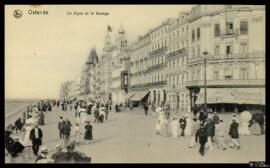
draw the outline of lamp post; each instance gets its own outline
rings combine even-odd
[[[206,64],[208,52],[206,49],[203,53],[204,57],[204,112],[208,113],[207,106],[207,92],[206,85],[207,87],[206,80]]]

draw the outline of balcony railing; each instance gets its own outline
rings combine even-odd
[[[167,81],[160,81],[158,82],[148,83],[148,86],[155,86],[166,85],[167,83]]]
[[[166,85],[167,83],[167,81],[158,81],[160,82],[156,82],[141,84],[131,85],[130,88],[134,88],[145,87],[157,86]]]
[[[180,49],[174,52],[167,54],[167,58],[170,58],[180,54],[186,53],[186,48],[181,48],[183,49]]]
[[[265,53],[259,52],[261,53],[257,52],[259,53],[240,53],[228,54],[212,55],[207,56],[207,61],[212,61],[229,60],[237,60],[242,61],[240,60],[257,59],[265,59]],[[202,62],[204,58],[202,57],[197,57],[193,58],[189,58],[188,61],[189,64],[193,63]]]
[[[222,37],[223,37],[238,36],[239,34],[238,29],[223,29],[225,30],[221,30],[220,35]]]
[[[166,66],[166,64],[165,63],[162,63],[148,67],[148,71],[149,71],[162,68]]]
[[[222,80],[207,80],[207,87],[217,87],[240,86],[264,86],[265,84],[265,80],[259,79],[255,80],[257,79],[224,79]],[[193,80],[195,81],[190,81],[186,82],[186,86],[188,87],[192,87],[196,86],[199,87],[203,87],[204,85],[204,80]]]
[[[164,53],[167,49],[167,47],[164,47],[160,48],[156,50],[149,53],[149,56],[155,55],[160,53]]]

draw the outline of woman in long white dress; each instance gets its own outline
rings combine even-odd
[[[80,112],[81,123],[84,125],[87,118],[86,109],[82,108],[81,107],[79,112]]]
[[[156,110],[157,113],[159,113],[159,117],[158,118],[160,122],[160,126],[161,130],[160,129],[161,134],[163,133],[167,136],[169,136],[168,124],[168,120],[166,118],[165,113],[159,106]]]
[[[24,131],[24,137],[22,141],[23,146],[24,144],[25,150],[27,153],[27,157],[30,158],[31,158],[31,152],[32,142],[30,138],[30,133],[33,128],[32,123],[28,122],[30,121],[28,120],[25,125],[23,129]]]
[[[184,131],[184,135],[189,136],[191,136],[192,128],[192,121],[189,115],[187,115],[189,114],[185,115],[186,121],[186,126]]]
[[[248,125],[249,127],[249,122],[252,118],[252,116],[250,112],[246,111],[245,111],[241,113],[239,117],[240,119],[239,128],[238,130],[240,135],[250,135],[250,131]]]
[[[172,138],[177,139],[179,137],[180,133],[180,125],[178,120],[177,117],[174,117],[170,124],[171,131],[172,135]]]

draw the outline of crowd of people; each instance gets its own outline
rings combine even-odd
[[[59,144],[56,148],[56,154],[53,154],[51,159],[47,157],[48,151],[47,147],[43,145],[42,138],[47,135],[43,135],[42,128],[38,127],[41,125],[45,125],[45,117],[44,113],[50,112],[55,108],[60,108],[64,111],[68,110],[67,109],[67,105],[71,105],[76,101],[46,100],[47,101],[42,100],[37,103],[27,106],[26,110],[23,113],[22,117],[20,117],[12,124],[8,125],[5,131],[5,138],[6,156],[10,158],[10,162],[14,161],[14,158],[21,154],[24,159],[35,160],[36,163],[54,163],[61,162],[65,163],[72,162],[91,162],[91,158],[80,152],[74,151],[76,143],[79,144],[79,137],[81,133],[80,130],[79,123],[76,122],[74,129],[75,141],[69,141],[72,125],[68,118],[64,120],[61,115],[58,125],[60,140],[64,138],[64,142],[67,152],[65,152],[60,156],[56,155],[58,154],[60,149]],[[92,139],[92,127],[89,120],[84,119],[80,121],[85,123],[85,134],[84,138],[87,142]],[[75,111],[76,115],[75,117],[83,116],[82,111],[83,107],[80,103]],[[73,157],[69,157],[72,155]],[[62,152],[62,146],[61,149]]]
[[[83,138],[87,145],[93,140],[93,127],[88,117],[93,115],[93,122],[97,124],[104,123],[109,118],[109,113],[112,109],[112,100],[104,101],[97,97],[84,100],[50,100],[42,101],[27,107],[26,111],[23,112],[23,116],[19,118],[12,124],[7,127],[5,136],[7,153],[13,158],[24,151],[24,157],[32,159],[37,163],[49,163],[92,162],[91,158],[80,152],[75,150],[76,146],[81,145]],[[156,127],[156,135],[162,135],[176,139],[181,138],[190,138],[189,148],[194,149],[195,145],[200,145],[199,152],[204,157],[206,150],[213,150],[214,146],[222,150],[226,150],[228,146],[239,150],[241,146],[239,139],[240,135],[259,135],[264,134],[264,115],[255,114],[245,111],[239,114],[233,114],[229,125],[225,124],[223,119],[215,112],[211,113],[201,112],[192,116],[188,113],[181,116],[172,116],[172,108],[168,105],[157,106],[153,103],[145,103],[143,106],[145,116],[149,114],[149,109],[151,109],[150,114],[157,118]],[[56,145],[55,151],[49,159],[47,146],[43,145],[42,140],[44,136],[42,130],[39,126],[45,125],[45,113],[53,111],[53,108],[61,109],[64,113],[69,112],[74,112],[74,117],[75,125],[67,118],[64,119],[64,115],[60,116],[57,126],[59,133],[59,142],[63,141],[63,147],[60,143]],[[134,103],[129,102],[122,105],[115,104],[115,111],[119,112],[128,106],[132,112]],[[229,137],[232,143],[226,144],[224,139]],[[74,140],[71,140],[70,136],[74,136]],[[66,152],[63,151],[65,146]]]
[[[233,114],[229,125],[226,125],[217,113],[217,112],[210,113],[200,112],[199,116],[195,115],[192,117],[190,113],[185,114],[180,117],[176,116],[170,117],[171,110],[168,105],[165,108],[152,106],[152,110],[154,115],[159,115],[156,124],[156,134],[174,138],[177,139],[181,137],[190,137],[190,143],[189,148],[194,148],[198,144],[200,145],[199,152],[203,157],[205,154],[205,147],[211,151],[213,148],[214,143],[218,149],[226,150],[228,145],[231,148],[240,149],[239,135],[259,135],[264,134],[264,115],[260,113],[251,114],[249,111],[245,111],[239,114]],[[226,145],[224,139],[229,137],[231,139],[231,143]]]

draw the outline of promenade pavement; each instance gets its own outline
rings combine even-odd
[[[93,127],[93,135],[94,139],[88,144],[83,140],[83,134],[81,138],[81,144],[75,148],[93,158],[92,159],[92,163],[247,163],[250,161],[265,161],[265,135],[257,136],[241,136],[240,139],[241,149],[239,150],[228,148],[224,151],[218,148],[214,145],[214,149],[211,151],[207,151],[205,156],[201,157],[199,153],[199,145],[197,145],[192,149],[188,148],[190,141],[190,137],[181,137],[178,139],[174,139],[160,135],[155,135],[155,125],[157,118],[151,115],[145,116],[142,108],[134,108],[133,111],[128,110],[118,113],[113,110],[109,114],[108,120],[101,124],[93,123],[94,119],[93,114],[88,116]],[[64,144],[63,140],[60,140],[57,126],[60,115],[70,120],[74,126],[75,118],[74,111],[69,111],[64,112],[57,108],[54,108],[52,112],[45,112],[45,126],[40,126],[43,131],[43,145],[47,146],[49,150],[49,156],[55,152],[55,146],[58,142]],[[31,159],[23,157],[25,152],[18,157],[14,159],[14,163],[33,163],[34,155]],[[229,129],[229,123],[231,118],[231,114],[220,114],[220,116]],[[229,146],[230,142],[230,138],[227,136],[224,142]],[[180,114],[175,113],[171,116],[175,115],[180,116]],[[74,136],[70,138],[74,141]]]

